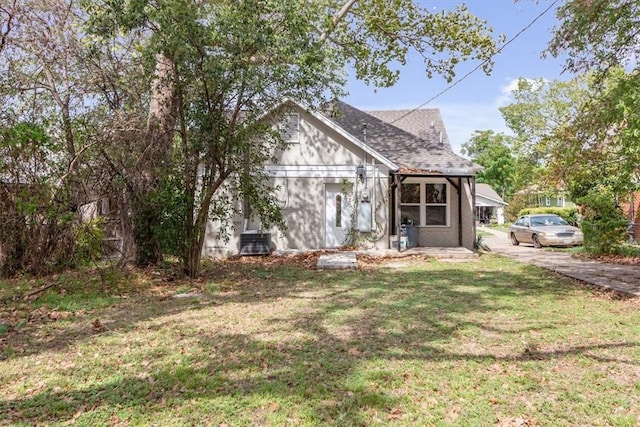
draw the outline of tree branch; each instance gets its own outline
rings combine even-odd
[[[342,7],[334,16],[331,27],[323,32],[320,37],[317,43],[319,45],[323,44],[327,39],[329,35],[336,27],[341,20],[342,20],[358,0],[348,0]]]

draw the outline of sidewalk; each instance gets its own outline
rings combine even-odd
[[[640,297],[640,268],[636,266],[615,264],[592,261],[583,261],[573,257],[569,253],[547,251],[533,248],[532,246],[525,244],[514,246],[510,244],[507,233],[483,227],[478,230],[493,234],[482,238],[485,243],[493,252],[509,257],[518,261],[538,266],[581,281],[636,297]]]

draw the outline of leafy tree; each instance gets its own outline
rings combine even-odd
[[[415,51],[424,56],[426,75],[439,74],[450,80],[454,75],[454,67],[460,60],[476,58],[489,66],[495,46],[484,22],[470,15],[464,6],[448,11],[433,13],[408,0],[292,1],[227,0],[212,2],[171,1],[105,2],[87,0],[86,5],[91,30],[102,41],[115,40],[123,34],[139,35],[140,47],[150,81],[146,130],[128,140],[136,168],[123,168],[118,174],[129,194],[137,262],[142,265],[156,262],[162,254],[158,232],[163,210],[160,196],[166,177],[179,180],[183,195],[172,198],[176,203],[173,217],[182,218],[182,256],[185,272],[196,275],[208,218],[225,222],[238,207],[232,198],[239,194],[250,199],[263,223],[282,223],[261,166],[278,149],[284,148],[284,143],[271,127],[277,117],[264,116],[287,96],[316,107],[330,97],[342,95],[345,65],[353,64],[358,78],[379,86],[391,86],[398,78],[397,64],[402,64],[408,51]],[[96,49],[105,50],[97,42]]]
[[[0,213],[3,230],[0,237],[8,260],[4,267],[4,274],[10,274],[22,270],[38,274],[56,266],[69,265],[73,261],[76,234],[80,226],[80,207],[87,202],[86,155],[94,144],[89,137],[93,123],[89,118],[92,110],[89,87],[92,79],[82,64],[84,48],[77,30],[80,20],[78,7],[60,0],[15,0],[0,7],[3,24],[0,41],[0,180],[3,201]]]
[[[485,131],[475,131],[470,140],[463,145],[461,153],[469,155],[473,161],[483,166],[483,170],[477,175],[478,182],[489,184],[505,199],[513,194],[514,188],[516,169],[515,159],[511,150],[511,137],[503,134],[496,134],[492,131],[489,130]]]
[[[636,113],[640,104],[640,67],[636,60],[640,52],[637,24],[640,19],[640,3],[630,0],[571,0],[558,9],[559,24],[555,29],[554,38],[549,47],[549,53],[553,55],[568,53],[566,66],[571,72],[591,72],[589,96],[571,124],[564,132],[567,137],[569,157],[573,160],[583,158],[585,163],[592,165],[580,174],[578,193],[586,194],[587,181],[597,176],[611,186],[616,194],[637,188],[639,151],[637,141],[640,134],[640,121]]]
[[[555,56],[566,53],[566,68],[573,72],[580,73],[588,71],[595,71],[604,76],[609,69],[634,64],[640,54],[640,43],[638,43],[638,23],[640,19],[640,4],[635,0],[569,0],[557,9],[557,17],[560,23],[554,29],[554,36],[549,46],[549,53]]]
[[[585,80],[581,78],[574,79],[567,81],[547,81],[539,77],[538,79],[520,79],[517,88],[513,93],[515,102],[499,109],[508,126],[515,134],[513,148],[516,158],[518,174],[516,180],[516,188],[522,188],[533,183],[540,185],[554,187],[566,185],[561,178],[550,170],[549,165],[552,160],[552,153],[557,149],[565,146],[565,142],[559,137],[558,130],[563,128],[577,113],[579,108],[588,97]]]
[[[609,189],[610,203],[615,205],[619,199],[626,197],[632,191],[637,191],[640,183],[639,154],[640,121],[637,114],[640,103],[640,67],[637,61],[640,50],[638,39],[638,22],[640,18],[640,4],[633,0],[571,0],[558,9],[559,24],[555,29],[555,34],[548,52],[555,56],[567,52],[566,68],[574,72],[590,72],[592,76],[589,97],[573,120],[562,132],[567,145],[563,152],[566,161],[560,161],[559,166],[572,161],[579,161],[583,167],[568,171],[572,179],[573,193],[587,202],[596,200],[595,207],[605,209],[605,205],[591,196],[594,183],[599,183]]]
[[[607,185],[618,198],[637,189],[640,176],[640,149],[637,142],[640,135],[640,124],[636,112],[640,104],[640,87],[638,80],[638,72],[629,74],[619,69],[610,70],[607,79],[598,82],[596,87],[591,87],[590,96],[583,104],[580,112],[562,128],[557,131],[558,138],[565,143],[561,146],[556,147],[553,153],[553,170],[567,181],[574,198],[585,197],[595,182]],[[571,167],[577,164],[581,167]]]

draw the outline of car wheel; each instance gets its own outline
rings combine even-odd
[[[510,236],[511,244],[515,246],[519,245],[520,242],[517,239],[514,233],[511,233]]]
[[[542,246],[537,235],[534,234],[532,237],[532,241],[535,248],[541,248]]]

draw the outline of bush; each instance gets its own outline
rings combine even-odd
[[[80,224],[77,228],[75,254],[75,258],[78,263],[88,263],[100,259],[102,256],[103,242],[106,236],[102,226],[102,222],[100,218],[94,218],[88,222]]]
[[[579,223],[578,211],[576,207],[567,208],[553,207],[536,207],[534,208],[527,208],[521,209],[519,215],[534,214],[553,214],[557,215],[561,217],[569,223],[575,226]]]
[[[76,244],[76,227],[79,222],[79,215],[69,212],[63,203],[49,203],[48,188],[43,184],[22,185],[16,184],[10,186],[0,182],[0,277],[9,277],[19,273],[26,273],[40,275],[59,270],[73,264]]]
[[[628,222],[619,206],[617,206],[615,196],[610,187],[603,185],[598,185],[589,191],[586,195],[579,199],[579,203],[583,205],[583,220],[581,224],[584,234],[585,241],[584,246],[587,251],[595,254],[612,253],[616,253],[617,249],[625,240]]]
[[[515,195],[509,200],[509,204],[505,208],[505,214],[506,220],[510,222],[514,222],[519,216],[521,210],[527,207],[527,195],[520,193]]]

